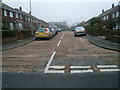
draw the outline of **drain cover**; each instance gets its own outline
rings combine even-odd
[[[82,49],[77,49],[77,51],[87,51],[89,49],[80,48]]]

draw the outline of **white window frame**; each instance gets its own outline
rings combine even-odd
[[[11,18],[12,16],[13,18],[13,12],[10,11],[9,13]]]
[[[22,19],[22,15],[20,15],[20,19]]]
[[[7,16],[7,10],[4,10],[4,16]]]
[[[119,17],[119,12],[117,10],[116,15],[116,17]]]
[[[108,20],[108,15],[106,15],[106,20]]]
[[[112,18],[115,18],[115,13],[113,13],[112,16]]]
[[[14,24],[12,23],[10,23],[10,30],[13,30],[14,28]]]
[[[16,18],[19,18],[19,14],[17,12],[16,14]]]

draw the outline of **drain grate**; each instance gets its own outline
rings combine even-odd
[[[88,51],[88,49],[82,48],[81,49],[77,49],[77,51]]]

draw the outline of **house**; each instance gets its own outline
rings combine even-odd
[[[101,14],[96,17],[103,19],[101,20],[105,21],[111,19],[113,19],[116,23],[116,27],[113,29],[120,29],[120,5],[119,4],[116,6],[115,7],[113,3],[112,6],[113,7],[108,10],[104,11],[104,9],[103,9]]]
[[[34,16],[26,12],[22,11],[22,7],[19,7],[19,9],[15,8],[15,9],[3,3],[2,4],[2,29],[8,29],[12,30],[16,29],[23,30],[24,29],[29,30],[33,30],[37,28],[39,28],[37,27],[43,25],[47,27],[50,25],[48,23],[42,20],[41,20]]]

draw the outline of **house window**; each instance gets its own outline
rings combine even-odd
[[[108,20],[108,14],[106,17],[106,20]]]
[[[18,23],[18,25],[19,29],[23,29],[23,24],[22,23]]]
[[[28,21],[30,21],[30,17],[28,17]]]
[[[106,20],[106,16],[104,16],[103,20]]]
[[[4,16],[7,16],[7,10],[4,10]]]
[[[116,17],[119,17],[119,12],[116,12]]]
[[[26,20],[27,22],[28,18],[26,15]]]
[[[10,12],[10,17],[13,17],[13,12]]]
[[[14,29],[14,24],[12,23],[10,23],[10,28],[11,30]]]
[[[16,18],[19,18],[19,16],[17,12],[16,14]]]
[[[20,19],[22,19],[22,15],[20,15]]]
[[[115,18],[115,13],[113,13],[112,16],[112,18]]]

